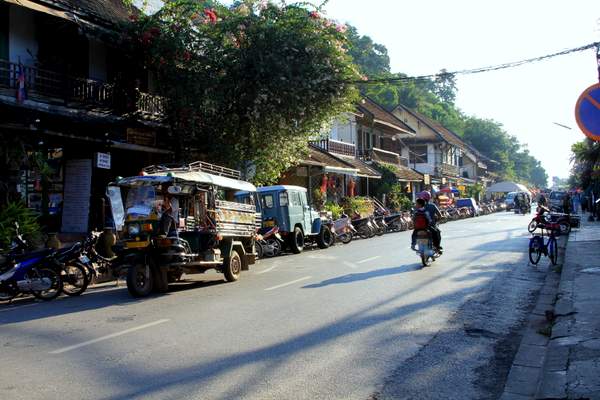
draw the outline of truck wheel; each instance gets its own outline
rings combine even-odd
[[[322,226],[318,236],[317,239],[317,244],[320,249],[325,249],[329,247],[331,242],[332,236],[333,236],[331,230],[326,226]]]
[[[304,247],[304,236],[301,229],[298,227],[296,227],[293,232],[290,238],[290,246],[291,250],[294,254],[298,254],[302,252]]]
[[[134,297],[145,297],[151,293],[153,286],[153,275],[150,270],[150,266],[140,263],[138,263],[129,267],[127,275],[127,287],[130,294]]]
[[[228,282],[233,282],[238,280],[240,276],[242,267],[242,262],[240,257],[236,250],[232,250],[231,255],[225,258],[223,262],[223,272],[225,277]]]

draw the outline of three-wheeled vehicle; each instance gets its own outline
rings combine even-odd
[[[315,242],[319,248],[326,248],[334,243],[333,221],[327,216],[322,214],[310,207],[307,197],[307,189],[299,186],[285,185],[278,185],[274,186],[260,187],[257,190],[262,217],[262,227],[269,227],[278,226],[280,235],[293,253],[300,253],[307,242]],[[255,196],[247,192],[240,192],[235,196],[242,201],[248,202],[250,198]]]
[[[121,274],[127,273],[127,288],[134,297],[147,296],[151,291],[166,292],[169,283],[179,280],[183,274],[202,273],[209,269],[215,269],[223,273],[228,282],[239,280],[241,270],[246,270],[255,262],[254,239],[256,228],[256,210],[253,204],[242,204],[234,201],[234,194],[238,191],[255,192],[256,188],[250,183],[240,180],[240,172],[200,161],[182,166],[153,166],[145,168],[142,175],[121,179],[109,188],[109,192],[115,193],[115,185],[125,200],[125,207],[120,212],[123,216],[123,237],[115,247],[118,257],[114,264]],[[113,208],[116,204],[111,200]]]

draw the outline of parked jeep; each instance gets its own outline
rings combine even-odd
[[[267,227],[278,226],[279,232],[284,239],[287,245],[293,253],[301,253],[306,243],[316,243],[319,248],[326,248],[333,244],[334,239],[332,223],[331,219],[321,214],[309,206],[306,188],[288,185],[277,185],[257,188],[257,192],[259,200],[262,218],[262,226]],[[244,203],[244,198],[249,198],[253,195],[247,192],[240,192],[235,195]]]

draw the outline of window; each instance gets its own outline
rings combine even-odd
[[[273,196],[270,194],[266,194],[261,196],[262,204],[263,208],[268,209],[274,208],[273,207]]]
[[[291,197],[290,199],[292,207],[293,206],[300,206],[302,205],[300,199],[300,193],[298,192],[292,192],[290,193]]]
[[[422,145],[420,146],[415,146],[409,147],[409,161],[411,164],[420,163],[428,163],[428,150],[426,145]]]
[[[281,192],[279,195],[279,205],[283,207],[286,206],[288,206],[289,202],[288,192]]]

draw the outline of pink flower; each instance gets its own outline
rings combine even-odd
[[[310,12],[309,16],[311,17],[309,18],[315,19],[319,19],[320,17],[320,16],[317,11],[313,11],[311,12]]]
[[[347,26],[343,24],[340,24],[336,25],[336,31],[341,33],[345,33],[347,30]]]

